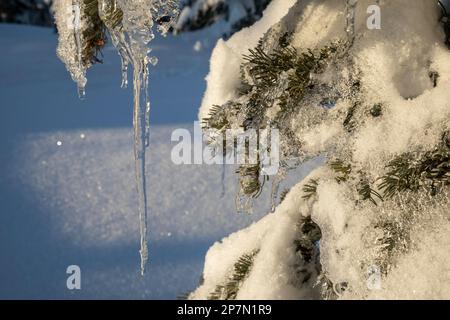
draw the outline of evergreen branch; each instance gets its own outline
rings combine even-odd
[[[87,18],[86,28],[82,32],[82,63],[86,66],[90,66],[96,63],[101,63],[102,61],[98,56],[104,46],[106,42],[106,28],[101,19],[99,15],[99,11],[98,0],[82,0],[82,4],[81,8],[85,17]]]
[[[234,265],[233,269],[233,273],[226,282],[225,284],[221,285],[217,285],[215,289],[208,298],[210,300],[235,300],[239,291],[240,287],[249,274],[253,266],[254,259],[259,252],[259,250],[254,250],[253,252],[246,254],[242,255],[237,261]]]
[[[227,114],[222,107],[223,106],[215,105],[210,108],[210,109],[207,117],[202,119],[202,123],[204,127],[211,128],[218,130],[222,130],[229,129],[230,127],[230,123],[227,117]]]
[[[380,178],[381,182],[378,188],[383,191],[384,197],[391,198],[399,192],[408,191],[417,191],[423,187],[429,186],[433,196],[437,191],[439,185],[450,185],[450,148],[447,137],[449,133],[444,133],[440,143],[433,151],[426,152],[418,157],[414,154],[409,152],[398,156],[388,163],[386,175]]]
[[[332,170],[339,175],[335,178],[338,183],[343,182],[345,182],[348,178],[352,171],[351,165],[347,164],[346,164],[342,161],[338,159],[329,164]]]
[[[250,197],[256,198],[260,193],[262,186],[260,179],[260,165],[259,163],[255,165],[241,165],[237,172],[240,176],[240,187],[243,194]]]
[[[378,199],[379,201],[383,201],[383,198],[378,192],[371,188],[369,183],[365,183],[358,191],[359,195],[360,195],[362,200],[364,201],[367,200],[371,201],[374,205],[378,205],[375,199]]]
[[[308,183],[303,186],[303,190],[304,194],[302,198],[307,200],[316,195],[317,191],[318,184],[317,180],[311,179]]]
[[[282,203],[285,199],[287,195],[290,191],[290,189],[288,188],[284,189],[280,194],[280,203]]]
[[[289,47],[277,49],[271,54],[267,54],[260,45],[254,49],[250,49],[248,55],[244,55],[244,60],[251,64],[250,72],[254,77],[257,83],[265,87],[269,87],[275,85],[281,72],[285,72],[294,68],[297,60],[297,54],[296,49]]]
[[[344,128],[346,128],[348,132],[352,132],[355,126],[354,121],[354,116],[356,112],[358,105],[358,103],[355,103],[354,105],[350,107],[344,120],[343,124]]]
[[[377,259],[382,273],[387,275],[395,257],[396,253],[401,252],[405,252],[409,249],[410,241],[410,233],[408,227],[404,223],[400,223],[395,221],[382,221],[375,225],[375,229],[379,229],[383,233],[381,237],[377,239],[377,244],[380,246],[381,256]]]

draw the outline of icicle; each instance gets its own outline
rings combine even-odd
[[[272,183],[271,194],[271,211],[272,213],[275,212],[276,207],[276,203],[278,196],[280,181],[276,178],[278,177],[277,175]]]
[[[349,44],[353,44],[355,37],[355,22],[356,8],[358,1],[359,0],[347,0],[346,7],[346,31],[348,39]]]
[[[222,161],[221,181],[221,188],[222,186],[221,194],[221,198],[223,198],[225,196],[226,192],[226,188],[225,181],[226,175],[227,155],[227,139],[225,138],[226,139],[222,139],[221,143]]]
[[[150,143],[150,119],[151,105],[150,98],[148,92],[148,80],[149,78],[148,67],[144,70],[144,74],[143,76],[144,80],[145,96],[145,143],[146,147],[149,147]],[[154,66],[158,63],[158,59],[156,57],[152,57],[148,58],[147,56],[148,62]]]
[[[82,46],[81,33],[80,31],[81,27],[80,23],[81,21],[80,16],[81,4],[79,0],[74,0],[73,3],[73,15],[74,13],[73,29],[75,42],[77,53],[78,68],[85,74],[86,70],[83,70]],[[78,80],[77,85],[78,95],[80,99],[85,99],[85,88],[86,82],[82,80]]]
[[[145,170],[146,158],[146,112],[146,105],[141,103],[141,89],[143,89],[145,93],[147,90],[146,84],[148,83],[148,65],[145,58],[141,62],[135,61],[133,73],[134,99],[134,112],[133,116],[134,138],[135,172],[136,170],[136,181],[138,193],[140,230],[140,241],[141,273],[143,276],[145,272],[145,268],[148,258],[147,235],[147,203],[146,180]]]
[[[153,28],[155,20],[160,24],[158,30],[164,34],[168,31],[173,23],[178,12],[177,1],[173,0],[98,0],[98,15],[94,14],[88,17],[78,17],[82,11],[83,0],[58,0],[54,5],[59,34],[58,54],[77,83],[80,97],[84,97],[86,78],[86,71],[92,64],[83,54],[83,46],[90,43],[83,38],[84,28],[91,28],[93,32],[103,31],[103,24],[106,28],[121,58],[122,66],[122,87],[128,87],[128,67],[131,63],[133,68],[134,103],[133,114],[135,168],[136,180],[139,202],[140,239],[141,274],[145,274],[145,267],[148,259],[147,236],[147,199],[145,169],[145,152],[150,142],[150,98],[148,93],[149,75],[149,64],[156,65],[158,59],[148,56],[151,51],[148,45],[154,38]],[[68,9],[74,16],[73,27],[68,26],[67,19]],[[99,25],[90,23],[91,21],[99,22]],[[81,23],[85,18],[87,22]]]
[[[221,188],[222,186],[221,194],[221,198],[223,198],[225,196],[226,192],[225,178],[226,174],[226,169],[225,156],[223,156],[223,160],[221,172]]]
[[[148,216],[145,167],[146,161],[146,149],[149,143],[149,126],[148,122],[150,107],[148,92],[148,84],[149,72],[148,68],[149,60],[148,54],[150,50],[147,46],[154,37],[152,30],[153,22],[151,14],[152,2],[132,2],[123,0],[119,0],[118,4],[123,13],[123,20],[122,25],[127,37],[120,33],[116,41],[119,47],[119,53],[123,55],[123,59],[127,61],[131,60],[133,67],[134,109],[133,121],[134,133],[134,147],[136,180],[139,202],[140,242],[141,274],[144,275],[146,265],[148,258],[147,235],[147,214]]]
[[[77,83],[78,94],[81,99],[85,96],[85,87],[87,82],[86,75],[86,71],[89,66],[85,65],[84,66],[82,53],[83,47],[83,31],[86,27],[84,20],[81,0],[61,0],[54,3],[55,19],[59,36],[59,40],[57,52],[59,58],[63,61],[73,80]]]
[[[286,171],[284,168],[280,168],[277,175],[274,178],[271,189],[271,212],[274,213],[277,205],[277,200],[279,192],[279,188],[282,181],[285,179],[286,175]]]
[[[123,88],[127,88],[128,86],[128,66],[129,64],[128,59],[121,55],[120,54],[121,60],[121,64],[122,78],[121,87]]]
[[[252,214],[253,212],[253,198],[247,196],[243,194],[240,191],[236,194],[235,203],[237,213]],[[240,184],[238,187],[240,188]]]
[[[107,2],[115,8],[119,7],[123,14],[121,26],[109,26],[111,37],[122,59],[122,86],[127,87],[127,68],[130,62],[133,66],[134,106],[134,141],[136,176],[136,180],[139,199],[140,237],[141,247],[140,251],[141,261],[141,273],[145,274],[145,267],[148,259],[147,236],[147,198],[145,172],[145,152],[150,143],[150,116],[151,106],[148,92],[149,80],[149,64],[156,65],[158,61],[155,57],[148,57],[151,51],[148,45],[154,38],[153,28],[154,22],[159,19],[158,14],[166,7],[170,8],[169,16],[173,17],[177,12],[174,1],[150,0],[143,1],[113,0],[101,0]],[[167,27],[171,22],[167,22]]]

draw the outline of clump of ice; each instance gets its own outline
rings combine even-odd
[[[87,83],[86,72],[89,67],[89,65],[84,64],[82,60],[82,52],[83,32],[88,26],[85,17],[83,17],[82,12],[84,6],[82,0],[61,0],[54,2],[53,9],[56,23],[58,27],[59,41],[57,52],[59,58],[65,63],[66,67],[70,73],[72,78],[77,84],[80,96],[83,96],[86,84]]]

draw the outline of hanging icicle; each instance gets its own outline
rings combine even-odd
[[[55,16],[55,20],[58,26],[58,31],[60,39],[57,50],[58,57],[64,62],[72,78],[77,84],[79,94],[82,98],[87,80],[86,79],[86,73],[88,66],[83,65],[82,58],[82,32],[84,28],[84,24],[81,19],[82,13],[82,5],[81,0],[61,0],[54,3]]]
[[[272,182],[271,193],[271,212],[274,213],[277,205],[277,201],[279,192],[279,187],[286,177],[287,172],[285,168],[280,168],[278,172],[274,177]]]
[[[107,31],[112,42],[120,55],[121,61],[122,87],[128,87],[128,65],[133,65],[133,83],[134,103],[133,114],[135,167],[139,206],[141,274],[144,274],[148,258],[147,237],[147,197],[145,168],[146,160],[146,149],[150,143],[150,98],[148,93],[149,77],[149,64],[156,65],[157,59],[148,55],[152,52],[149,44],[155,37],[153,30],[156,22],[158,31],[163,35],[167,34],[174,22],[178,11],[178,1],[174,0],[61,0],[55,2],[54,11],[60,37],[59,39],[58,54],[77,83],[80,96],[84,96],[87,69],[100,60],[96,57],[97,53],[106,42],[105,33]],[[73,12],[68,19],[67,12]]]

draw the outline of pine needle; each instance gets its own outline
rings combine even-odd
[[[221,285],[217,285],[214,291],[210,295],[208,299],[211,300],[235,300],[241,285],[246,278],[249,274],[253,266],[254,259],[259,252],[259,250],[254,250],[253,252],[246,254],[242,255],[234,265],[233,273],[226,282],[225,284]]]

